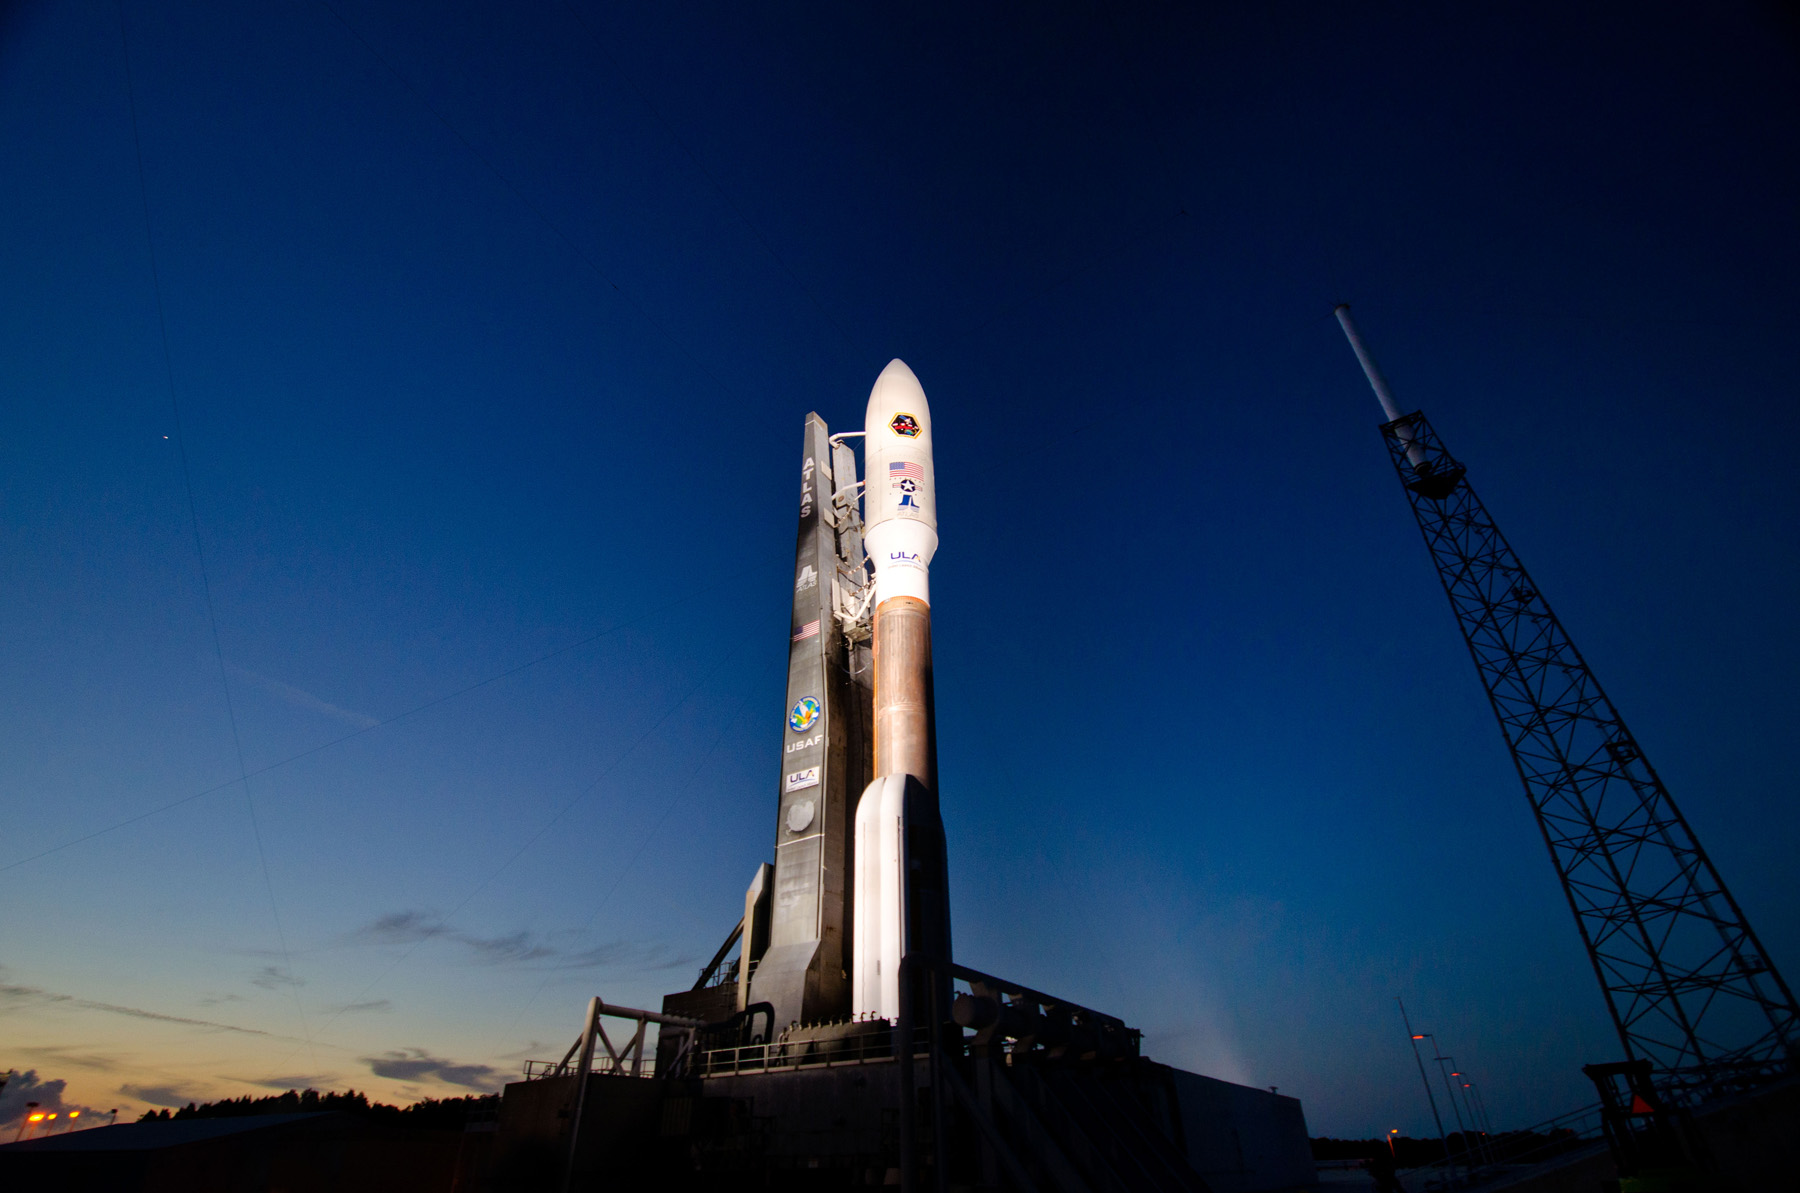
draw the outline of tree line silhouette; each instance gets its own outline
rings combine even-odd
[[[470,1122],[497,1115],[499,1098],[497,1094],[441,1098],[426,1098],[404,1107],[370,1101],[364,1093],[352,1089],[322,1092],[310,1088],[304,1091],[289,1090],[282,1094],[258,1097],[248,1095],[200,1104],[192,1103],[175,1110],[148,1111],[139,1118],[139,1122],[303,1113],[344,1113],[387,1125],[440,1130],[460,1130]]]
[[[1435,1138],[1418,1139],[1402,1135],[1394,1138],[1391,1151],[1386,1139],[1343,1139],[1324,1137],[1311,1139],[1313,1156],[1316,1162],[1387,1159],[1397,1168],[1412,1168],[1444,1162],[1446,1142],[1451,1159],[1457,1163],[1502,1163],[1539,1162],[1561,1153],[1587,1146],[1592,1140],[1567,1127],[1544,1130],[1519,1130],[1478,1137],[1475,1133],[1451,1132],[1443,1143]]]

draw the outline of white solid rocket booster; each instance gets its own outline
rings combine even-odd
[[[930,409],[919,381],[906,364],[896,358],[879,375],[868,400],[865,431],[864,544],[874,566],[874,780],[861,796],[856,815],[852,995],[855,1014],[897,1020],[899,1009],[899,961],[909,948],[947,958],[949,946],[942,831],[937,812],[928,569],[938,544]]]

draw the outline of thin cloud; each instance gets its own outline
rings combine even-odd
[[[269,990],[297,987],[305,985],[304,979],[297,977],[285,968],[271,965],[265,967],[250,979],[253,985]]]
[[[341,1080],[337,1074],[307,1074],[305,1075],[276,1075],[260,1078],[227,1078],[244,1083],[285,1092],[290,1090],[299,1091],[310,1089],[329,1089]]]
[[[294,706],[325,715],[365,729],[374,728],[382,723],[378,718],[337,706],[293,685],[268,677],[228,662],[226,668],[235,675],[268,693]]]
[[[133,1084],[124,1084],[119,1087],[119,1092],[136,1100],[159,1106],[179,1108],[200,1100],[169,1085],[148,1086]]]
[[[336,1015],[383,1012],[391,1011],[392,1003],[387,999],[379,999],[347,1003],[330,1009]]]
[[[352,933],[347,939],[349,943],[383,946],[395,946],[413,944],[444,933],[448,928],[442,919],[433,913],[421,911],[400,911],[386,914]]]
[[[469,935],[459,935],[454,938],[472,950],[475,960],[486,965],[521,964],[558,956],[558,950],[533,938],[529,932],[521,931],[506,936],[491,938],[481,938]]]
[[[84,1052],[64,1046],[25,1046],[14,1049],[18,1054],[51,1062],[58,1066],[71,1066],[105,1072],[121,1068],[119,1057],[113,1055]]]
[[[86,1010],[138,1019],[216,1031],[270,1038],[294,1040],[294,1038],[277,1033],[220,1022],[166,1014],[144,1009],[86,999],[33,987],[14,984],[0,984],[0,1004],[20,1006],[34,1003]]]
[[[696,959],[688,955],[670,955],[668,947],[660,943],[647,945],[625,941],[616,941],[566,955],[552,968],[565,969],[615,968],[649,972],[669,970],[693,965]]]
[[[460,1063],[432,1056],[423,1049],[402,1049],[390,1051],[382,1056],[361,1058],[375,1075],[395,1080],[411,1082],[432,1081],[490,1092],[501,1080],[501,1073],[489,1065]]]
[[[496,936],[483,936],[456,930],[435,913],[418,910],[389,912],[344,937],[345,943],[393,947],[413,945],[438,936],[468,948],[467,961],[484,966],[508,966],[541,970],[617,968],[638,971],[655,971],[679,968],[695,963],[689,955],[671,955],[666,945],[616,941],[573,951],[551,939],[581,934],[572,932],[555,934],[550,939],[525,930]]]

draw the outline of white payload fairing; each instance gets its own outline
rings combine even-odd
[[[892,597],[912,597],[929,606],[928,567],[938,545],[931,417],[927,398],[914,372],[898,358],[889,363],[877,379],[867,403],[865,426],[864,541],[875,570],[877,608]]]
[[[865,427],[864,542],[874,568],[874,780],[863,793],[856,812],[852,996],[853,1011],[857,1016],[895,1020],[899,1014],[899,962],[908,952],[949,959],[949,922],[943,830],[938,812],[930,621],[929,567],[938,545],[931,413],[921,384],[907,365],[896,358],[880,374],[869,396]]]

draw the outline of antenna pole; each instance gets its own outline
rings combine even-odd
[[[1402,999],[1396,995],[1396,1002],[1399,1007],[1420,1074],[1431,1108],[1443,1151],[1445,1164],[1450,1165],[1451,1159],[1441,1117],[1438,1110],[1428,1077],[1426,1073],[1418,1046],[1419,1037],[1412,1032],[1409,1018],[1406,1013]]]
[[[1385,380],[1352,319],[1348,303],[1340,303],[1334,308],[1334,312],[1366,376],[1380,403],[1388,421],[1392,422],[1401,418],[1401,413]]]

